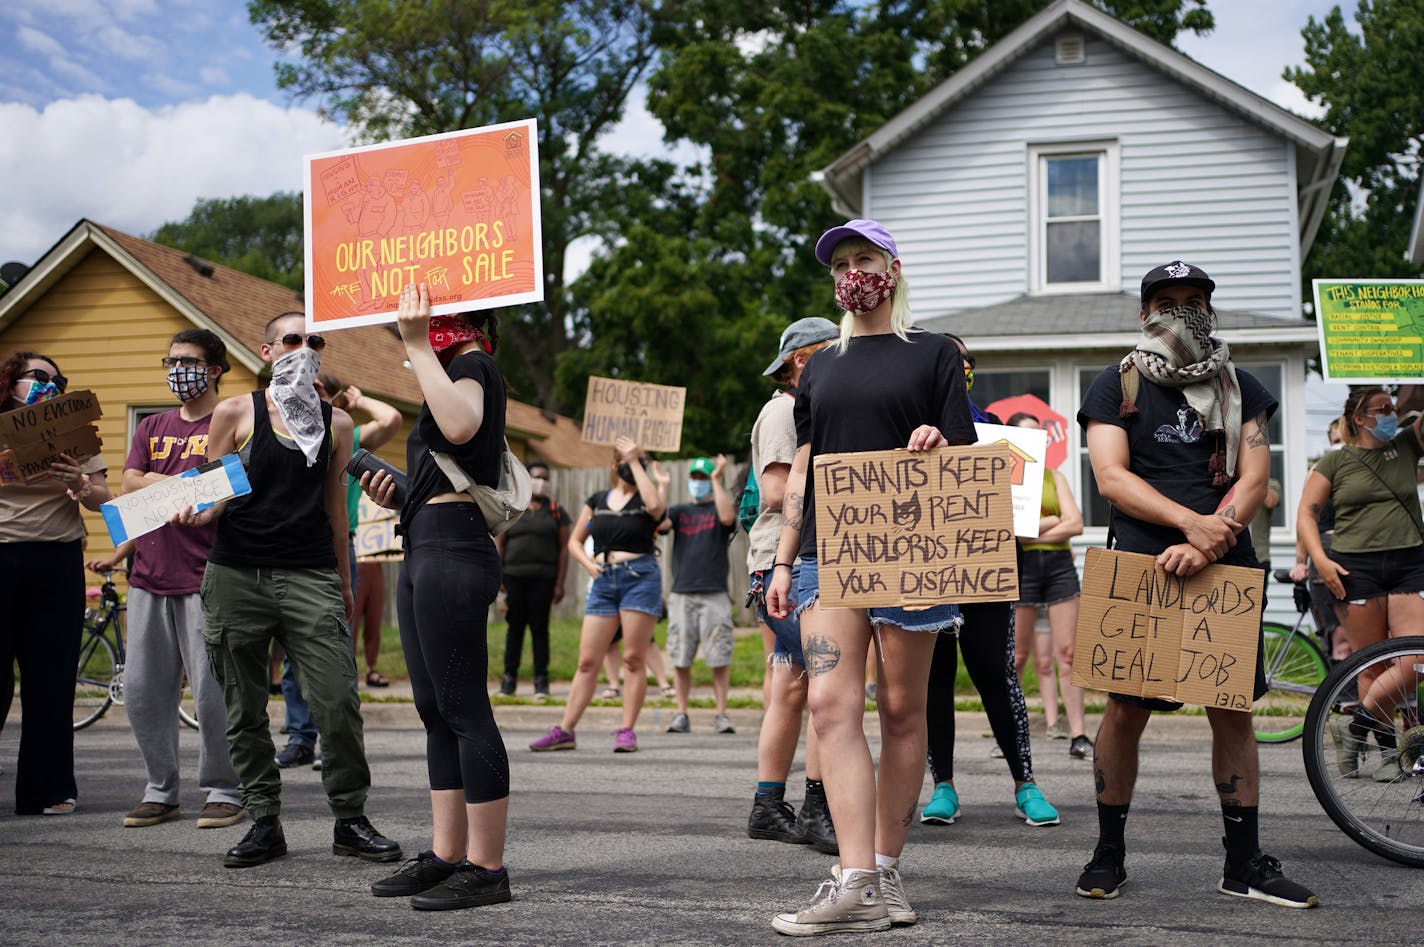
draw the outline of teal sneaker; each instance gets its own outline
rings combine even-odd
[[[922,810],[919,822],[927,824],[949,825],[954,823],[960,814],[960,806],[956,791],[949,782],[936,783],[931,801]]]
[[[1038,827],[1060,824],[1060,818],[1056,809],[1047,802],[1039,788],[1034,783],[1026,783],[1015,793],[1016,805],[1015,813],[1018,817],[1025,820],[1028,825]]]

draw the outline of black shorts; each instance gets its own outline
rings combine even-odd
[[[1019,556],[1020,584],[1020,598],[1017,604],[1038,607],[1049,606],[1073,599],[1079,595],[1081,590],[1071,550],[1020,550]]]
[[[1347,553],[1332,551],[1330,558],[1349,573],[1340,577],[1345,589],[1345,600],[1354,603],[1386,595],[1424,592],[1424,545],[1408,548],[1366,553]]]

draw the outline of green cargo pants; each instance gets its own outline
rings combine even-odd
[[[289,654],[320,733],[323,757],[322,780],[336,818],[362,816],[371,778],[365,756],[354,657],[346,624],[339,575],[334,569],[237,568],[208,563],[200,590],[206,624],[203,633],[211,669],[223,690],[227,714],[227,738],[231,760],[239,780],[245,808],[254,819],[279,814],[281,782],[267,715],[270,641],[275,638]]]

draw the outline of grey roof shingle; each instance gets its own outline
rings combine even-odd
[[[916,325],[930,331],[949,331],[962,336],[1017,336],[1118,334],[1136,330],[1139,302],[1136,296],[1124,293],[1099,293],[1037,296],[1022,295],[994,305],[916,320]],[[1221,329],[1303,328],[1311,324],[1305,320],[1218,309],[1218,324]]]

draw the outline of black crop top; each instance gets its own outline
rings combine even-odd
[[[608,507],[608,491],[602,491],[591,496],[586,505],[593,513],[588,528],[593,541],[595,558],[607,552],[630,552],[642,554],[655,554],[654,538],[659,524],[648,513],[640,493],[636,492],[622,509],[614,510]]]

